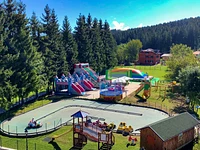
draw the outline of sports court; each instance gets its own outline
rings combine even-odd
[[[116,104],[101,103],[92,101],[73,99],[66,99],[61,101],[49,104],[21,115],[15,117],[9,120],[7,120],[1,123],[1,128],[6,131],[13,133],[24,133],[24,131],[29,122],[33,118],[41,122],[44,125],[40,128],[36,129],[29,129],[28,132],[31,133],[35,132],[44,131],[47,129],[53,128],[58,125],[62,123],[66,122],[72,119],[71,116],[74,113],[81,110],[88,112],[91,116],[99,118],[104,118],[105,122],[109,123],[113,122],[118,126],[120,122],[125,122],[130,125],[134,128],[134,130],[160,120],[168,117],[168,115],[160,111],[148,108]]]

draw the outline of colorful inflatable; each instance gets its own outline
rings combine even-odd
[[[131,68],[114,68],[116,69],[108,70],[106,72],[106,79],[108,80],[112,78],[117,78],[125,76],[130,77],[134,79],[143,79],[148,76],[148,75],[144,73],[139,70]]]

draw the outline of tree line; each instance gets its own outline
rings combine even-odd
[[[109,25],[107,21],[103,21],[100,19],[95,18],[93,19],[90,14],[86,17],[80,14],[77,19],[76,26],[73,33],[68,19],[66,15],[61,26],[58,24],[58,20],[54,9],[50,9],[48,5],[45,5],[44,12],[39,20],[37,16],[33,11],[31,18],[27,18],[25,10],[25,6],[21,1],[17,2],[13,0],[7,0],[0,4],[0,98],[2,103],[7,102],[11,103],[13,98],[18,97],[23,104],[23,98],[27,97],[30,92],[34,92],[38,93],[38,90],[45,85],[47,85],[47,91],[51,86],[55,75],[59,76],[63,73],[72,72],[74,64],[80,62],[88,62],[94,70],[100,73],[104,72],[108,68],[115,66],[117,63],[116,50],[117,52],[117,45],[111,33]]]
[[[179,44],[181,43],[187,45],[193,49],[195,50],[200,48],[200,17],[195,17],[197,18],[182,19],[184,20],[175,21],[152,26],[150,26],[139,28],[131,29],[124,31],[116,30],[112,30],[112,33],[118,45],[122,43],[126,43],[131,40],[134,39],[138,39],[142,42],[143,46],[143,49],[151,48],[155,49],[159,49],[162,53],[169,53],[170,51],[170,47],[174,44]]]

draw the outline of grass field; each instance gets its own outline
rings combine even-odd
[[[30,150],[35,150],[35,146],[36,146],[36,150],[55,150],[53,149],[60,150],[70,150],[70,148],[72,148],[73,141],[72,140],[72,131],[56,139],[55,142],[54,142],[50,144],[46,141],[44,139],[49,137],[50,138],[56,135],[58,136],[59,135],[64,133],[65,132],[69,131],[72,127],[73,126],[65,126],[60,129],[54,132],[53,133],[38,137],[32,138],[28,138],[28,145]],[[126,144],[130,142],[128,142],[128,137],[125,137],[120,134],[114,134],[116,143],[115,144],[113,147],[114,150],[125,150],[123,149],[138,150],[139,148],[139,137],[135,137],[138,139],[136,146],[129,146],[127,149]],[[4,137],[1,136],[1,138],[3,146],[9,147],[12,148],[17,149],[17,144],[18,146],[18,150],[24,150],[26,145],[26,143],[25,139],[12,138]],[[97,148],[97,143],[95,142],[88,141],[87,145],[84,146],[83,150],[96,150]]]
[[[151,92],[151,96],[148,100],[147,102],[140,102],[138,101],[139,99],[135,97],[128,97],[119,102],[122,103],[129,103],[146,106],[146,105],[166,110],[175,113],[179,113],[186,110],[184,109],[188,107],[185,104],[185,98],[180,96],[181,95],[173,94],[169,89],[166,93],[166,97],[164,99],[165,91],[165,87],[168,83],[165,84],[160,84],[160,88],[152,87]],[[60,150],[67,150],[71,149],[72,145],[72,132],[70,132],[56,139],[55,142],[50,144],[46,141],[44,141],[45,138],[50,137],[50,138],[56,135],[60,135],[68,131],[73,127],[70,126],[65,126],[60,129],[50,134],[28,139],[29,147],[30,150],[55,150],[53,149]],[[166,66],[162,66],[158,65],[156,66],[130,66],[132,67],[141,70],[141,71],[146,73],[146,72],[151,76],[157,77],[161,79],[161,80],[165,80],[164,76],[165,76],[167,68]],[[26,142],[24,137],[23,139],[17,138],[9,138],[4,136],[0,136],[1,141],[0,142],[3,146],[12,148],[20,150],[24,150],[26,145]],[[137,146],[131,146],[127,148],[126,149],[126,144],[129,143],[127,139],[129,137],[125,137],[119,134],[114,134],[116,139],[116,144],[113,146],[113,150],[125,150],[123,149],[139,150],[139,137],[137,137],[138,141],[136,145]],[[35,103],[26,105],[24,107],[17,111],[15,111],[14,115],[16,115],[38,107],[48,103],[52,101],[47,99],[48,100],[42,101],[36,101]],[[89,141],[88,140],[88,144],[82,149],[85,150],[96,150],[97,148],[97,143]],[[199,150],[200,148],[200,144],[196,144],[194,147],[194,150]],[[142,95],[143,91],[141,91],[138,95]],[[55,99],[53,100],[58,101],[61,99],[57,97],[59,99]]]

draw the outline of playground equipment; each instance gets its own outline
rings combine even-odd
[[[27,127],[28,129],[33,128],[38,128],[42,127],[42,123],[39,122],[34,120],[34,118],[31,118],[33,119],[29,122]]]
[[[88,114],[87,112],[79,111],[70,116],[73,117],[73,148],[83,149],[82,148],[86,143],[87,145],[87,139],[90,139],[91,141],[98,142],[98,150],[100,150],[103,145],[104,147],[106,146],[108,150],[115,142],[115,138],[112,132],[113,131],[107,132],[100,127],[99,126],[100,122],[99,121],[94,124],[92,123],[90,119],[88,119]],[[102,146],[101,145],[102,142]]]
[[[117,78],[125,76],[132,78],[133,78],[133,80],[141,81],[142,80],[146,77],[148,76],[148,75],[144,73],[139,70],[131,68],[115,68],[113,69],[107,70],[106,73],[106,80],[111,80],[109,79]]]
[[[93,88],[94,87],[98,88],[99,86],[99,84],[100,82],[105,80],[105,76],[98,76],[96,72],[89,67],[89,63],[78,63],[80,64],[75,64],[74,67],[74,73],[78,74],[80,76],[82,73],[86,75],[88,77],[85,77],[90,79],[93,84]]]
[[[84,89],[88,91],[95,90],[94,85],[88,78],[89,76],[85,73],[81,73],[79,78],[78,74],[74,73],[74,75],[73,75],[76,82],[78,82]]]
[[[125,122],[120,122],[120,123],[117,129],[117,133],[122,133],[123,135],[127,135],[132,132],[133,132],[133,130],[132,126],[129,126],[127,127]]]
[[[71,95],[85,95],[85,90],[79,83],[75,81],[71,75],[72,74],[68,74],[68,77],[65,77],[65,76],[63,73],[60,79],[57,76],[54,78],[56,90],[54,91],[57,93],[68,93],[69,95],[73,94]]]
[[[101,89],[100,92],[100,99],[117,101],[122,99],[123,97],[123,91],[124,87],[121,85],[111,85],[111,86],[105,89]]]
[[[151,83],[149,79],[150,78],[145,78],[144,83],[144,91],[142,97],[144,99],[148,99],[150,97],[151,91],[150,92],[151,88]]]
[[[126,145],[126,147],[133,146],[135,146],[137,141],[138,141],[137,138],[135,138],[130,135],[129,134],[128,141],[130,142],[131,140],[131,143],[129,143]]]

